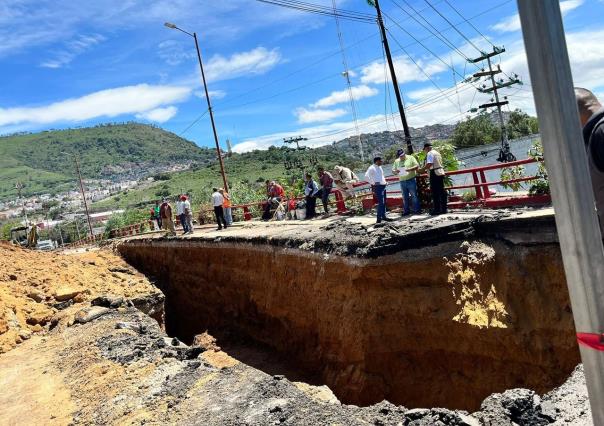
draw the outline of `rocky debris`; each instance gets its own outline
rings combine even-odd
[[[588,398],[583,366],[581,363],[575,369],[568,379],[560,386],[551,391],[542,397],[541,409],[544,416],[554,418],[555,412],[555,422],[552,424],[561,425],[567,425],[569,424],[583,426],[591,425],[591,412]]]
[[[211,350],[217,352],[222,349],[216,344],[216,339],[212,336],[206,330],[204,333],[194,336],[193,343],[191,343],[195,346],[199,346],[205,350]]]
[[[84,324],[94,320],[100,317],[109,313],[111,309],[107,308],[98,306],[93,306],[82,309],[75,314],[74,321],[77,323]]]
[[[99,306],[109,308],[118,308],[124,304],[124,298],[120,296],[110,295],[100,295],[91,300],[91,306]]]
[[[65,301],[72,299],[82,292],[82,289],[76,288],[69,286],[60,286],[55,292],[54,299],[60,302]]]
[[[141,274],[128,265],[119,257],[107,250],[99,250],[68,255],[59,253],[29,250],[0,242],[0,353],[8,351],[28,338],[34,333],[44,334],[58,326],[67,326],[73,319],[75,312],[83,307],[82,303],[100,294],[110,294],[127,299],[136,299],[142,308],[146,303],[149,312],[155,312],[154,317],[160,321],[163,311],[163,295]],[[113,277],[110,269],[120,270],[119,278]]]
[[[541,398],[533,391],[526,389],[512,389],[504,392],[493,394],[485,399],[481,405],[481,411],[473,414],[485,425],[490,426],[512,426],[516,425],[525,426],[535,426],[548,425],[554,423],[557,417],[556,411],[551,403],[547,402],[542,403]]]

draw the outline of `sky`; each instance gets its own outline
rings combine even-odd
[[[281,144],[284,137],[304,136],[308,146],[318,146],[360,133],[402,129],[377,25],[306,13],[252,0],[97,0],[88,3],[70,0],[0,0],[0,134],[80,127],[111,122],[136,121],[155,124],[206,147],[215,146],[193,40],[189,35],[163,26],[166,21],[198,35],[220,143],[225,150],[227,138],[237,153]],[[510,103],[506,108],[535,113],[516,3],[512,0],[380,0],[409,126],[417,127],[437,123],[453,124],[469,115],[468,110],[490,100],[490,95],[477,92],[480,82],[464,83],[463,78],[480,70],[485,64],[472,65],[467,61],[500,45],[507,50],[493,60],[505,72],[497,76],[505,80],[517,74],[524,83],[502,91]],[[601,26],[604,0],[562,0],[561,4],[574,83],[604,96],[604,32]],[[337,8],[368,14],[376,13],[364,0],[334,0]],[[307,0],[327,6],[333,6],[332,0]],[[355,124],[350,98],[352,93],[357,120]],[[344,74],[347,69],[350,82],[350,92]]]

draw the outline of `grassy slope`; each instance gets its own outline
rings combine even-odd
[[[107,166],[117,166],[129,163],[167,163],[185,160],[193,160],[203,164],[209,162],[213,155],[211,150],[200,148],[193,143],[156,127],[134,123],[129,123],[78,129],[73,129],[0,137],[0,199],[15,195],[14,185],[18,180],[25,184],[24,194],[32,194],[46,192],[57,192],[74,186],[75,174],[73,155],[78,154],[80,158],[82,173],[85,178],[101,178]]]

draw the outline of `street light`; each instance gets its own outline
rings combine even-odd
[[[190,33],[180,28],[172,23],[166,22],[164,25],[168,28],[178,30],[190,36],[194,39],[195,45],[197,52],[198,60],[201,72],[202,80],[205,92],[208,107],[208,111],[210,116],[216,148],[218,158],[225,192],[229,192],[225,171],[220,148],[212,109],[209,95],[204,71],[202,61],[200,50],[196,33]]]

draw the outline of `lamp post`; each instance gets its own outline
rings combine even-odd
[[[172,23],[166,22],[164,25],[168,28],[178,30],[186,34],[194,39],[199,64],[208,107],[215,143],[218,158],[225,192],[229,192],[225,171],[219,144],[217,132],[212,109],[209,95],[200,51],[196,32],[190,33],[180,28]]]

